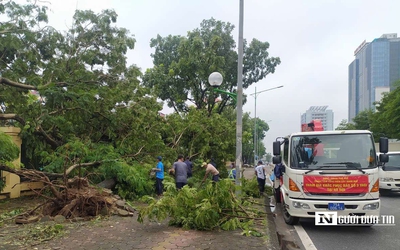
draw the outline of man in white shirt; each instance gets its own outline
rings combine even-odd
[[[258,161],[258,163],[256,167],[255,168],[255,174],[257,177],[258,185],[260,193],[260,195],[263,195],[265,187],[266,176],[264,166],[262,162],[263,161]]]

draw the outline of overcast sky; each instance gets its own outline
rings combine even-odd
[[[244,91],[245,95],[253,93],[256,87],[258,91],[284,85],[284,87],[259,94],[257,98],[257,116],[269,123],[270,129],[265,140],[267,151],[271,151],[273,140],[279,136],[284,136],[300,130],[300,116],[311,106],[327,106],[334,111],[334,128],[343,120],[348,118],[348,66],[354,58],[354,50],[365,40],[370,41],[386,33],[400,33],[399,20],[400,1],[396,0],[301,0],[244,0],[244,38],[250,41],[253,37],[270,43],[270,55],[281,59],[281,63],[274,73]],[[235,24],[234,39],[238,40],[239,0],[70,0],[66,1],[51,0],[50,25],[62,30],[70,26],[75,9],[91,9],[96,12],[109,8],[116,10],[119,16],[117,24],[130,30],[137,40],[135,50],[128,52],[128,63],[138,65],[143,71],[153,66],[150,55],[153,51],[149,45],[150,39],[160,35],[183,35],[200,26],[201,20],[212,18]],[[249,96],[243,110],[254,115],[255,98]]]

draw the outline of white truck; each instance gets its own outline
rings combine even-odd
[[[349,130],[345,131],[315,131],[294,133],[285,138],[279,137],[273,144],[273,164],[281,165],[280,194],[277,198],[277,202],[282,202],[283,216],[286,223],[292,225],[297,224],[300,218],[314,218],[316,212],[336,211],[338,216],[357,215],[380,215],[379,180],[377,156],[373,137],[371,131],[361,130]],[[388,138],[380,138],[380,149],[379,162],[387,162]]]
[[[380,193],[385,194],[385,193],[396,192],[400,192],[400,151],[391,151],[386,154],[389,156],[389,160],[387,163],[383,163],[379,162],[378,164],[379,166],[380,188]]]

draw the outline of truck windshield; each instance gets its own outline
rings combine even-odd
[[[316,134],[316,135],[293,136],[291,140],[290,154],[291,168],[308,169],[350,169],[364,169],[377,167],[374,143],[371,134],[339,134],[321,135]]]
[[[384,170],[391,171],[400,171],[400,154],[389,154],[389,162],[385,163],[386,169]]]

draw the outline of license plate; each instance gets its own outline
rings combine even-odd
[[[344,210],[345,208],[344,203],[328,203],[328,210]]]

